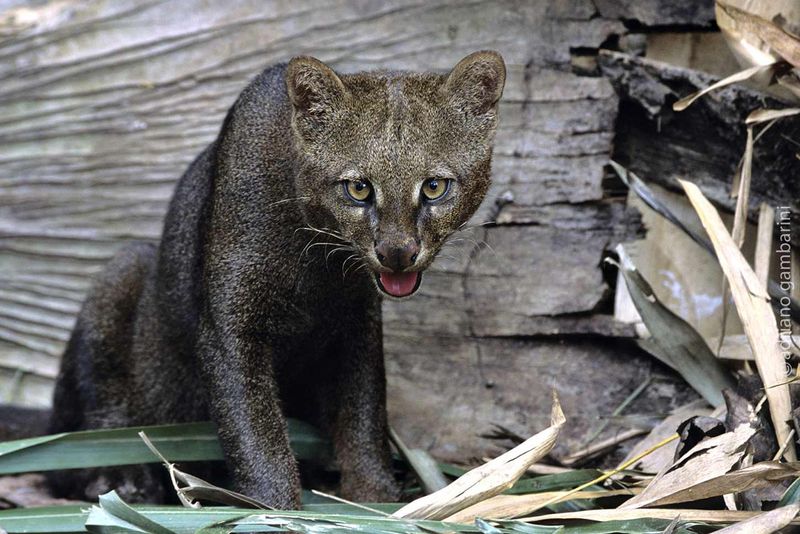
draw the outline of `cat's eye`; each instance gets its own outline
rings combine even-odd
[[[372,187],[366,180],[347,180],[344,185],[346,193],[352,199],[358,202],[364,202],[368,200],[372,194]]]
[[[429,178],[423,184],[421,190],[423,195],[426,200],[433,201],[443,198],[450,188],[450,180],[443,178]]]

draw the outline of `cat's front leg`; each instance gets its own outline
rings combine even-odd
[[[333,396],[333,438],[334,450],[341,472],[341,492],[344,498],[355,501],[367,502],[387,502],[398,501],[400,494],[399,487],[391,471],[391,459],[389,445],[386,406],[386,384],[382,344],[382,328],[379,302],[374,305],[349,317],[346,332],[338,346],[336,355],[338,367]]]
[[[212,416],[218,427],[219,436],[228,467],[233,477],[236,490],[278,509],[300,509],[300,483],[296,460],[290,447],[286,422],[281,410],[277,383],[274,376],[270,351],[262,342],[246,335],[222,318],[213,328],[205,318],[201,323],[198,354],[208,391]]]

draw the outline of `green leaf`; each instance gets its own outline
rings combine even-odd
[[[249,516],[254,511],[234,508],[212,508],[190,509],[182,507],[168,506],[130,506],[131,510],[152,524],[156,525],[159,533],[168,532],[178,534],[188,534],[193,533],[199,529],[238,520]],[[157,534],[155,530],[149,530],[140,523],[131,523],[116,515],[102,504],[92,507],[86,522],[86,531],[103,533],[132,532],[145,532]]]
[[[483,534],[503,534],[511,532],[525,534],[561,534],[565,531],[563,526],[552,526],[534,525],[518,521],[492,521],[499,526],[494,526],[479,518],[475,522]]]
[[[223,507],[192,509],[177,506],[127,505],[115,496],[107,496],[98,506],[93,506],[89,513],[74,506],[36,509],[0,511],[0,526],[10,534],[27,533],[70,533],[85,532],[83,525],[91,532],[136,532],[188,534],[204,528],[207,534],[231,531],[236,526],[237,531],[272,532],[288,530],[321,534],[346,532],[416,534],[436,532],[479,533],[479,527],[434,521],[418,521],[392,518],[358,511],[354,514],[350,505],[328,505],[328,512],[310,511],[274,511],[254,514],[252,510]]]
[[[57,434],[53,435],[39,436],[36,437],[4,442],[0,442],[0,460],[5,455],[24,449],[47,443],[56,440],[61,439],[67,434]]]
[[[391,440],[402,456],[407,462],[418,478],[426,494],[430,494],[440,490],[448,485],[448,481],[442,473],[437,463],[426,451],[419,449],[409,449],[391,426],[389,430]]]
[[[114,490],[99,497],[99,506],[93,506],[85,525],[88,532],[99,532],[103,533],[124,531],[129,532],[144,532],[152,534],[175,534],[173,531],[152,520],[141,513],[135,510],[123,501]]]
[[[507,494],[523,494],[570,489],[595,479],[603,474],[595,469],[583,469],[548,475],[543,475],[519,480],[514,486],[505,492]]]
[[[356,512],[361,515],[369,515],[370,513],[362,508],[354,506],[350,504],[338,503],[324,503],[314,502],[316,503],[303,504],[303,510],[320,514],[346,514],[352,512]],[[372,509],[387,514],[391,514],[400,509],[404,503],[359,503]],[[250,514],[254,513],[251,509]]]
[[[212,507],[193,509],[175,506],[127,505],[116,499],[105,499],[89,513],[77,506],[66,506],[0,511],[0,526],[10,534],[33,533],[56,533],[60,534],[84,532],[84,521],[92,532],[172,532],[176,534],[188,534],[200,531],[204,534],[219,534],[232,531],[275,532],[288,530],[317,534],[336,534],[348,532],[406,534],[455,533],[528,534],[660,534],[670,524],[669,520],[647,518],[589,523],[578,526],[555,526],[535,525],[517,521],[490,521],[478,520],[474,526],[436,521],[414,521],[369,514],[345,504],[312,505],[301,511],[269,511],[256,513],[252,510],[227,507]],[[684,523],[677,527],[674,534],[693,534],[692,527],[701,523]],[[369,506],[390,512],[397,506],[393,504],[377,505],[373,504]],[[116,506],[125,506],[128,510],[124,511]]]
[[[673,521],[668,519],[644,518],[639,519],[619,520],[600,522],[592,524],[566,528],[563,534],[661,534],[666,531]],[[674,534],[696,534],[686,526],[678,524],[672,532]]]
[[[53,506],[30,508],[19,508],[7,510],[0,510],[0,527],[9,534],[28,532],[29,533],[65,533],[84,532],[84,525],[88,515],[88,511],[85,506],[73,505]]]
[[[203,501],[243,508],[272,509],[265,503],[240,493],[217,486],[200,478],[180,470],[163,455],[155,446],[143,430],[139,435],[147,447],[161,460],[168,472],[175,491],[181,503],[185,506],[194,508],[199,506],[198,501]]]
[[[488,532],[531,534],[662,534],[670,525],[672,521],[667,519],[639,518],[640,519],[606,521],[577,526],[554,526],[534,525],[514,520],[491,521],[498,530],[494,531],[486,530],[482,532]],[[679,524],[672,534],[696,534],[688,528],[688,524]]]
[[[316,514],[304,511],[298,512],[289,511],[283,512],[276,512],[261,513],[236,521],[237,531],[260,531],[264,527],[271,527],[280,531],[288,531],[312,534],[335,534],[355,532],[374,534],[384,533],[399,534],[448,533],[480,533],[478,526],[427,520],[413,520],[362,514]]]
[[[18,509],[0,510],[0,527],[10,534],[23,533],[66,533],[85,532],[84,527],[90,512],[87,506],[67,505]],[[217,523],[242,519],[257,513],[251,509],[227,507],[206,507],[195,509],[173,506],[143,505],[132,505],[134,510],[176,532],[193,532],[195,528],[209,527]],[[362,509],[355,509],[352,505],[336,503],[314,504],[304,505],[303,509],[316,515],[345,515],[349,513],[357,513],[362,516],[370,515]],[[366,504],[372,508],[388,514],[400,508],[403,504],[393,503]],[[112,521],[108,518],[102,521]]]
[[[438,466],[439,470],[444,474],[451,477],[457,478],[465,474],[470,469],[448,463],[440,462],[439,461]]]
[[[483,534],[502,534],[503,532],[498,528],[483,520],[479,518],[476,518],[475,523],[480,530]]]
[[[800,478],[797,478],[786,490],[779,501],[777,507],[780,507],[798,503],[800,503]]]
[[[223,454],[219,443],[215,426],[207,422],[118,429],[104,429],[61,434],[0,443],[0,474],[8,474],[66,469],[124,465],[160,462],[137,435],[141,431],[146,431],[147,435],[169,461],[194,461],[223,460]],[[311,425],[295,420],[288,420],[291,445],[298,459],[324,461],[331,456],[329,443]]]
[[[619,269],[624,279],[634,305],[651,335],[650,338],[640,340],[639,345],[654,356],[680,373],[687,382],[711,404],[716,407],[724,404],[722,390],[735,387],[735,383],[730,373],[719,359],[715,357],[702,337],[691,325],[670,310],[658,300],[649,284],[635,267],[626,253],[622,245],[618,245],[616,251],[620,259]]]
[[[5,510],[0,511],[0,527],[10,534],[25,533],[48,533],[61,534],[86,532],[85,524],[92,513],[92,524],[98,528],[109,528],[113,524],[123,524],[120,520],[98,506],[86,507],[69,505]],[[199,509],[191,509],[175,506],[135,505],[131,507],[134,511],[174,532],[193,532],[198,528],[227,521],[242,519],[253,514],[253,509],[240,509],[229,507],[206,507]],[[339,514],[347,511],[340,509]]]

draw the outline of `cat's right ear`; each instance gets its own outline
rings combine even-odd
[[[493,109],[502,96],[506,77],[506,69],[503,57],[497,52],[489,50],[472,53],[461,60],[451,71],[447,76],[443,86],[443,90],[450,101],[465,112],[476,116],[480,116]]]
[[[338,75],[329,67],[315,58],[307,56],[294,57],[289,63],[286,72],[286,81],[287,91],[295,111],[295,117],[299,116],[312,123],[318,123],[323,121],[328,112],[335,108],[346,96],[347,90]]]

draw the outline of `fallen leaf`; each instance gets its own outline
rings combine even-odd
[[[749,425],[741,425],[733,431],[705,440],[690,450],[677,460],[668,468],[660,472],[639,495],[622,504],[619,509],[630,509],[692,500],[685,495],[693,495],[692,488],[716,479],[730,472],[741,459],[745,452],[748,440],[756,433]],[[729,490],[718,494],[730,493]]]
[[[716,5],[717,18],[731,20],[736,27],[736,32],[751,39],[756,38],[770,47],[773,57],[777,55],[796,67],[800,67],[800,39],[796,36],[766,19],[750,13],[721,1],[717,0]]]
[[[564,491],[546,492],[522,495],[498,495],[468,507],[448,517],[445,521],[466,524],[472,523],[478,517],[485,519],[507,519],[517,517],[528,513],[554,498],[567,496],[568,492]],[[571,494],[565,499],[558,502],[565,502],[570,500],[591,499],[624,495],[634,495],[641,491],[638,487],[623,490],[583,491]]]
[[[549,453],[554,446],[561,428],[566,421],[555,391],[553,391],[553,405],[551,415],[551,426],[533,436],[514,448],[481,466],[469,471],[441,490],[413,501],[394,513],[392,517],[422,519],[444,519],[469,506],[499,494],[508,489],[525,473],[529,466]]]
[[[771,121],[800,114],[800,108],[787,108],[783,109],[760,109],[752,111],[745,120],[745,124],[749,126],[758,123]]]
[[[545,521],[549,522],[556,521],[603,521],[630,520],[644,518],[674,519],[678,518],[684,521],[699,521],[715,524],[729,524],[739,522],[756,517],[761,514],[760,512],[744,511],[716,510],[684,509],[680,508],[648,508],[644,509],[603,509],[561,513],[547,514],[531,517],[521,518],[520,521],[535,523]],[[800,521],[796,517],[791,524],[800,525]]]
[[[623,461],[628,461],[674,433],[681,423],[691,417],[700,415],[705,416],[710,415],[712,411],[705,400],[700,399],[677,408],[632,448]],[[657,473],[666,467],[672,464],[678,442],[664,447],[645,457],[637,464],[631,466],[647,473]]]
[[[406,446],[403,441],[393,428],[389,427],[390,439],[402,456],[407,461],[419,480],[425,493],[430,494],[442,489],[448,485],[448,481],[440,470],[436,461],[425,451],[421,449],[412,449]]]
[[[774,314],[764,287],[734,242],[716,210],[695,184],[680,180],[687,194],[711,240],[731,291],[737,311],[754,354],[759,374],[765,387],[772,421],[779,445],[786,442],[791,429],[788,423],[791,419],[791,401],[788,386],[785,382],[785,361],[778,344],[779,334]],[[785,453],[786,460],[793,461],[797,459],[794,447],[789,447]]]
[[[640,346],[680,373],[689,384],[713,406],[722,406],[724,402],[721,391],[735,386],[735,382],[726,367],[715,357],[702,337],[694,328],[660,302],[649,284],[635,267],[620,243],[615,249],[620,261],[619,267],[634,305],[650,333],[651,337],[638,341]]]
[[[774,69],[776,63],[771,63],[764,65],[759,65],[740,71],[721,80],[702,90],[689,95],[675,102],[672,107],[674,111],[681,111],[687,108],[698,99],[708,93],[734,83],[745,81],[763,72]]]
[[[793,504],[795,505],[784,506],[729,526],[717,531],[716,534],[771,534],[789,525],[800,511],[800,504]]]

